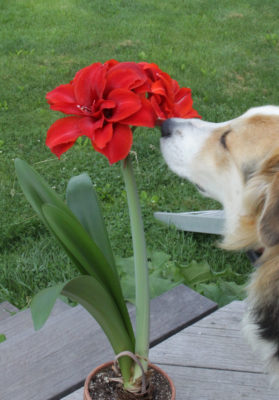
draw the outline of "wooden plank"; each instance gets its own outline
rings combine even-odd
[[[165,365],[163,364],[159,366],[166,371],[173,380],[176,388],[176,400],[185,400],[189,399],[194,400],[266,400],[278,400],[278,390],[270,388],[266,375],[252,373],[233,371],[227,371],[215,369],[195,368],[180,367],[171,365]],[[82,400],[82,397],[73,397],[66,400]]]
[[[60,400],[83,400],[83,388],[84,387],[80,388],[74,392],[71,393],[65,397],[64,397]]]
[[[246,306],[244,302],[236,301],[203,319],[160,344],[151,350],[150,355],[151,361],[158,364],[170,374],[174,381],[177,389],[177,400],[183,400],[189,398],[196,400],[204,399],[209,400],[234,400],[239,399],[258,400],[273,400],[278,399],[278,390],[270,388],[269,377],[263,373],[264,365],[252,352],[249,346],[244,340],[241,334],[241,319]]]
[[[215,312],[214,316],[205,318],[205,320],[189,327],[170,338],[162,346],[162,352],[159,344],[151,353],[153,362],[170,363],[182,366],[200,368],[225,369],[258,373],[263,371],[265,365],[258,361],[242,336],[241,331],[241,319],[243,312],[243,308],[238,311],[239,302],[234,302],[229,306]],[[224,315],[226,315],[227,323],[223,323]],[[233,310],[239,313],[237,319]],[[218,321],[221,321],[219,325]]]
[[[200,319],[211,313],[217,309],[217,304],[197,293],[184,285],[180,285],[175,288],[151,301],[150,310],[151,317],[150,332],[150,344],[153,346],[161,342],[167,338]]]
[[[240,329],[242,315],[245,308],[245,303],[236,301],[192,325],[151,349],[150,354],[151,362],[158,364],[162,369],[166,371],[173,380],[176,388],[176,400],[245,400],[278,400],[278,390],[270,387],[268,376],[263,373],[263,366],[252,353],[249,347],[242,339]],[[83,390],[79,389],[62,400],[83,400]]]
[[[277,390],[271,389],[269,386],[265,375],[233,371],[227,371],[207,369],[201,368],[202,369],[161,364],[160,367],[173,379],[176,389],[176,400],[236,400],[278,400],[278,394]],[[62,400],[83,400],[83,387],[61,399]]]
[[[1,322],[0,329],[2,334],[5,334],[6,338],[9,339],[12,337],[19,335],[22,337],[22,335],[27,335],[33,331],[33,324],[30,309],[27,309],[19,312],[11,318],[8,318]],[[71,307],[59,299],[58,298],[49,318],[51,318],[70,308]]]
[[[207,211],[188,212],[178,213],[154,212],[154,217],[160,221],[165,223],[169,225],[174,225],[178,229],[186,231],[196,232],[221,235],[224,230],[224,223],[225,219],[223,210],[209,210]]]
[[[2,321],[7,318],[11,316],[14,313],[18,311],[18,309],[10,303],[7,301],[0,303],[0,321]],[[4,333],[5,332],[0,332],[0,333]]]
[[[82,307],[78,306],[52,317],[39,332],[27,331],[22,335],[13,336],[0,345],[0,400],[20,399],[37,400],[61,399],[62,394],[68,393],[82,384],[84,379],[91,369],[103,362],[113,358],[113,353],[108,342],[100,328],[90,315]],[[151,342],[156,343],[165,338],[170,327],[176,330],[194,320],[200,315],[211,312],[216,308],[216,304],[182,285],[151,301]],[[134,308],[131,312],[133,320],[135,313]],[[191,302],[192,295],[195,301]]]

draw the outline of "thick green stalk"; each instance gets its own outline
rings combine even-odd
[[[149,292],[148,269],[144,230],[139,199],[130,156],[122,161],[122,171],[125,183],[130,217],[131,229],[133,244],[134,257],[135,275],[136,297],[136,338],[135,353],[139,356],[145,371],[147,370],[148,363],[149,339]],[[135,366],[134,380],[141,376],[141,369],[137,366]]]

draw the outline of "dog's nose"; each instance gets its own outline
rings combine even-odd
[[[173,130],[174,124],[173,119],[166,119],[161,126],[161,133],[162,137],[167,137],[171,136]]]

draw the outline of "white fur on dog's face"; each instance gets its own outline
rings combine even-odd
[[[171,170],[175,173],[183,178],[185,178],[198,185],[200,191],[220,201],[218,187],[215,192],[212,187],[212,182],[208,185],[208,175],[211,171],[208,170],[204,161],[199,162],[199,156],[207,140],[216,129],[227,125],[227,123],[213,123],[196,119],[179,119],[175,118],[170,120],[171,122],[169,129],[171,130],[170,135],[161,139],[161,150],[165,160]]]
[[[271,149],[270,141],[274,140],[279,146],[279,137],[271,134],[269,141],[261,131],[258,126],[266,121],[257,120],[258,117],[267,119],[271,116],[279,116],[279,107],[271,106],[252,108],[241,116],[232,120],[220,123],[213,123],[195,119],[171,119],[164,123],[167,130],[161,139],[161,150],[164,158],[170,169],[178,175],[193,182],[204,195],[215,199],[223,205],[226,215],[227,230],[234,231],[238,217],[243,211],[243,192],[246,176],[253,172],[259,160],[264,158]],[[164,124],[162,130],[164,131]]]

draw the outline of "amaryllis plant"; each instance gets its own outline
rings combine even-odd
[[[124,388],[131,392],[145,391],[141,384],[142,368],[146,373],[148,366],[149,336],[149,292],[147,260],[143,225],[138,195],[129,154],[132,145],[134,131],[136,126],[154,127],[169,117],[192,118],[200,118],[198,114],[192,107],[191,89],[187,88],[180,88],[177,82],[155,64],[146,63],[120,62],[109,60],[103,64],[95,63],[78,71],[70,83],[61,85],[48,93],[46,97],[51,109],[69,115],[56,121],[47,131],[46,144],[55,155],[59,157],[71,147],[80,136],[87,136],[91,141],[93,148],[107,157],[110,163],[120,162],[126,189],[131,225],[135,270],[136,306],[136,329],[134,333],[122,292],[113,253],[95,191],[89,176],[84,174],[71,178],[67,187],[66,205],[60,198],[31,167],[21,160],[16,159],[16,172],[23,192],[41,219],[56,238],[77,267],[81,275],[69,281],[43,290],[36,295],[30,305],[35,328],[39,329],[47,319],[58,296],[62,294],[83,305],[101,326],[108,338],[119,361]]]

